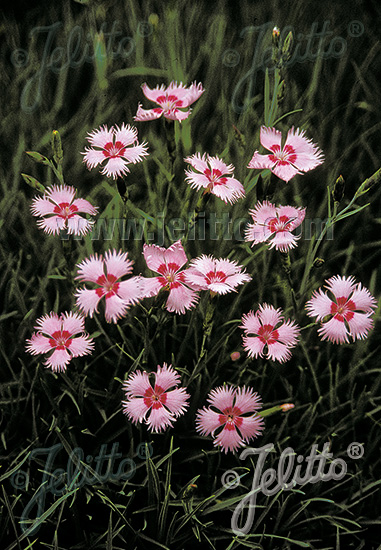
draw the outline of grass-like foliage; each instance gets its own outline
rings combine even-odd
[[[0,284],[2,309],[0,313],[0,448],[0,549],[225,549],[380,549],[380,397],[381,373],[379,336],[380,258],[379,229],[381,134],[379,7],[376,1],[362,2],[227,2],[69,0],[28,5],[18,2],[8,6],[2,18],[1,69],[2,78],[0,172]],[[105,319],[104,296],[96,313],[83,319],[92,345],[60,370],[44,365],[47,355],[31,355],[26,349],[40,317],[72,311],[79,315],[88,312],[74,292],[92,284],[77,278],[79,265],[93,255],[104,258],[113,251],[127,253],[134,269],[127,277],[153,278],[149,256],[155,244],[166,249],[181,239],[188,261],[206,254],[236,262],[250,278],[223,295],[197,290],[198,302],[179,314],[168,306],[168,288],[134,300],[115,318]],[[258,434],[235,451],[214,445],[219,430],[210,437],[195,422],[212,389],[250,388],[260,396],[262,419],[256,418]],[[178,385],[189,397],[178,416],[158,434],[126,413],[126,380],[140,372],[155,373],[164,363],[173,367]],[[357,332],[363,337],[335,343],[318,332],[336,312],[342,327],[350,330],[353,307],[344,319],[339,299],[317,322],[305,305],[332,276],[352,277],[375,297],[371,329]],[[285,182],[267,168],[247,168],[255,152],[270,153],[260,142],[261,125],[282,132],[282,146],[291,127],[298,128],[324,153],[324,161]],[[104,126],[121,128],[123,124],[137,127],[139,144],[147,143],[148,156],[128,165],[129,172],[116,180],[83,163],[88,134]],[[74,186],[77,196],[99,209],[84,234],[46,233],[31,208],[50,186]],[[295,324],[295,340],[281,360],[245,350],[243,316],[270,304]],[[258,201],[306,210],[293,248],[278,249],[265,241],[251,245],[244,237]],[[134,121],[139,102],[145,110],[158,107],[144,96],[141,86],[145,82],[151,89],[160,85],[201,83],[205,91],[190,105],[191,115],[181,122],[166,120]],[[248,450],[271,444],[261,471],[275,468],[269,487],[276,487],[281,454],[286,448],[295,459],[291,479],[302,457],[329,452],[323,473],[336,461],[336,477],[303,484],[297,482],[269,491],[260,486],[260,459]],[[234,167],[234,176],[245,188],[230,203],[187,179],[195,153],[211,155]],[[237,424],[249,422],[245,412]],[[257,488],[250,494],[257,475]]]

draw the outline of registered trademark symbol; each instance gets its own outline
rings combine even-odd
[[[364,454],[364,448],[363,444],[356,442],[352,442],[347,448],[347,454],[349,458],[356,460],[361,458]]]
[[[354,20],[349,23],[348,28],[348,32],[349,36],[353,37],[357,37],[361,36],[364,32],[365,28],[362,22],[357,20]]]

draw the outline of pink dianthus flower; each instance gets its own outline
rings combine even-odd
[[[291,357],[290,349],[296,345],[300,331],[299,327],[291,320],[285,321],[281,309],[275,309],[272,305],[262,304],[256,312],[251,311],[242,317],[243,324],[240,328],[244,329],[245,335],[243,339],[244,348],[247,352],[249,357],[263,357],[265,348],[266,348],[266,357],[274,361],[276,360],[282,363],[289,360]]]
[[[181,269],[187,261],[187,258],[183,247],[180,241],[177,241],[167,249],[156,245],[144,245],[143,252],[148,268],[160,275],[158,277],[142,278],[144,296],[149,297],[157,295],[161,289],[169,291],[169,295],[166,304],[166,309],[171,312],[185,314],[186,310],[195,306],[198,300],[197,292],[193,289],[189,283],[187,287],[185,276],[187,271]]]
[[[97,214],[97,207],[93,207],[90,202],[84,199],[75,199],[76,190],[73,186],[62,185],[60,186],[54,185],[51,187],[47,188],[43,196],[34,198],[31,205],[32,215],[42,217],[37,221],[37,225],[49,234],[57,234],[62,230],[67,230],[68,234],[83,235],[90,231],[94,222],[78,215],[84,213],[92,215]]]
[[[94,289],[83,288],[78,290],[75,296],[77,305],[85,315],[93,316],[94,311],[98,312],[98,304],[103,297],[105,297],[105,318],[107,322],[112,322],[116,323],[119,318],[124,316],[131,305],[137,303],[141,297],[141,278],[137,276],[121,281],[121,277],[130,274],[132,270],[133,261],[129,260],[127,252],[112,250],[114,251],[107,251],[104,258],[102,255],[92,255],[77,265],[78,269],[78,274],[76,278],[83,282],[91,282],[98,286]]]
[[[53,352],[46,360],[44,364],[55,372],[64,372],[68,364],[72,358],[86,355],[92,353],[94,346],[93,340],[84,332],[84,317],[73,312],[63,313],[60,316],[53,312],[42,317],[37,320],[35,329],[37,332],[33,333],[31,339],[27,340],[27,345],[26,350],[33,355],[42,354]]]
[[[269,248],[275,248],[283,252],[286,252],[297,245],[297,241],[301,235],[295,235],[290,232],[300,226],[304,219],[306,208],[297,208],[290,206],[276,206],[268,201],[258,202],[254,208],[249,211],[254,223],[248,225],[245,231],[245,241],[252,241],[252,246],[267,241],[269,242]]]
[[[86,147],[85,149],[83,162],[85,162],[89,170],[106,161],[100,173],[117,180],[117,177],[121,177],[129,172],[128,164],[135,163],[142,161],[144,156],[148,155],[146,142],[138,144],[137,129],[129,125],[123,123],[121,127],[113,126],[109,129],[106,125],[88,134],[87,138],[92,147]]]
[[[225,294],[232,291],[236,291],[236,287],[251,280],[251,276],[244,272],[242,272],[243,268],[237,264],[237,262],[226,259],[216,259],[212,256],[203,255],[190,262],[190,266],[185,273],[185,281],[190,284],[203,290],[209,290],[214,293],[219,294]]]
[[[322,325],[318,332],[322,340],[328,340],[334,343],[348,343],[350,335],[353,341],[366,338],[373,325],[371,317],[377,304],[376,300],[370,293],[368,289],[361,287],[361,283],[356,284],[354,277],[342,277],[338,275],[332,277],[325,281],[328,292],[323,292],[321,288],[313,293],[312,297],[306,304],[307,314],[312,317],[316,317],[316,321],[321,321]]]
[[[235,388],[222,386],[214,389],[210,393],[207,400],[210,404],[208,408],[205,407],[197,412],[196,421],[196,430],[203,435],[212,435],[214,438],[214,445],[220,447],[226,453],[229,451],[235,451],[246,444],[251,440],[261,434],[264,426],[263,418],[255,412],[261,408],[261,400],[257,393],[254,393],[252,389],[244,387],[235,389]]]
[[[158,119],[163,115],[166,119],[173,120],[177,120],[181,122],[189,116],[191,109],[183,111],[182,109],[187,108],[199,98],[204,91],[204,89],[201,84],[192,83],[188,88],[181,83],[178,86],[177,82],[171,82],[167,88],[163,84],[153,89],[149,88],[145,82],[142,87],[145,97],[160,106],[149,110],[144,110],[139,102],[137,113],[134,118],[135,121],[148,121]]]
[[[177,387],[180,383],[180,376],[171,366],[167,366],[164,362],[163,367],[157,366],[157,372],[153,374],[155,381],[154,386],[150,382],[148,373],[139,371],[130,375],[123,385],[126,396],[126,400],[121,403],[124,405],[123,411],[134,424],[144,421],[147,425],[149,430],[155,432],[159,432],[173,426],[173,422],[184,413],[188,404],[189,395],[184,388]]]
[[[275,129],[262,126],[260,132],[260,141],[262,146],[266,149],[271,151],[271,154],[266,155],[260,154],[256,150],[247,168],[258,169],[269,169],[279,178],[287,182],[297,174],[308,171],[323,163],[324,158],[321,150],[310,140],[305,137],[305,131],[292,127],[288,132],[286,141],[283,147],[281,143],[282,137],[281,132]]]
[[[195,170],[185,169],[186,177],[185,181],[190,184],[192,188],[198,189],[205,188],[205,193],[209,192],[215,195],[221,199],[226,203],[234,203],[241,198],[245,196],[245,191],[243,186],[238,180],[233,177],[234,166],[225,164],[220,158],[210,156],[204,153],[201,157],[200,152],[185,158],[185,162],[190,163]]]

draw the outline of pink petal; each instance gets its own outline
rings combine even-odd
[[[105,312],[105,318],[107,322],[112,322],[117,323],[118,319],[126,315],[128,308],[127,302],[116,295],[113,295],[105,298],[106,303]]]
[[[105,254],[105,258],[106,270],[108,275],[113,275],[117,279],[121,278],[124,275],[130,274],[132,271],[133,261],[128,259],[128,253],[120,250],[118,253],[115,249],[113,250],[108,250]]]
[[[178,109],[174,109],[176,110],[169,112],[165,112],[164,110],[164,117],[167,119],[172,120],[176,120],[180,122],[181,122],[186,119],[187,119],[191,112],[191,110],[185,111],[185,112]]]
[[[171,412],[173,414],[177,417],[185,413],[186,409],[189,405],[187,402],[190,397],[184,388],[177,388],[173,390],[166,393],[166,400],[165,405]]]
[[[163,288],[160,282],[159,278],[155,277],[149,278],[141,277],[140,280],[141,297],[151,297],[157,295],[162,288]]]
[[[186,95],[183,99],[183,103],[182,107],[186,107],[190,105],[196,101],[202,94],[205,91],[200,82],[199,84],[198,84],[194,83],[190,85]],[[181,100],[181,96],[179,94],[178,89],[176,93]]]
[[[180,240],[171,245],[168,249],[164,249],[164,256],[166,264],[172,263],[176,264],[181,268],[187,261],[187,257],[183,247]]]
[[[213,170],[218,170],[220,171],[222,175],[231,174],[234,172],[234,166],[231,164],[228,165],[222,161],[219,157],[209,156],[208,157],[208,162],[210,166]]]
[[[270,325],[274,327],[283,319],[280,308],[276,309],[270,305],[264,304],[259,306],[258,315],[262,325]]]
[[[245,242],[252,242],[252,246],[259,244],[267,240],[271,233],[266,227],[256,224],[247,224],[245,231]]]
[[[85,321],[83,316],[76,313],[71,312],[67,313],[67,312],[61,315],[62,323],[62,330],[67,331],[72,335],[84,332],[84,321]]]
[[[267,155],[259,154],[258,151],[255,151],[254,154],[247,167],[251,169],[272,169],[274,165],[274,161],[270,159],[269,155]]]
[[[91,145],[102,148],[108,143],[113,142],[114,132],[113,126],[108,130],[107,126],[105,125],[99,129],[95,130],[88,134],[88,140]]]
[[[307,310],[307,315],[312,316],[310,317],[316,316],[318,321],[322,320],[326,316],[331,314],[331,307],[333,302],[325,292],[324,294],[320,288],[319,291],[315,291],[312,296],[311,300],[308,301],[305,306]]]
[[[49,234],[59,234],[60,231],[64,229],[65,225],[65,220],[62,218],[57,216],[53,216],[49,218],[41,218],[43,219],[37,221],[37,223],[38,227],[42,229],[48,233]]]
[[[66,349],[56,349],[53,353],[44,363],[47,367],[51,368],[55,372],[61,372],[66,370],[66,365],[70,362],[71,358],[69,354]]]
[[[162,247],[155,245],[151,245],[143,244],[143,254],[147,265],[150,270],[157,272],[161,265],[165,264],[164,255],[166,249]]]
[[[363,339],[367,337],[369,330],[371,330],[373,326],[373,321],[369,318],[368,314],[359,313],[355,312],[352,318],[347,321],[349,326],[351,336],[354,342],[356,339]]]
[[[235,406],[239,408],[242,414],[246,413],[253,412],[261,408],[261,397],[250,388],[237,388],[235,402]]]
[[[46,197],[55,202],[56,204],[67,203],[71,204],[75,196],[76,192],[75,187],[63,185],[59,186],[55,185],[50,187],[46,190]]]
[[[154,109],[146,110],[141,107],[141,103],[140,105],[139,103],[137,112],[135,116],[133,117],[135,121],[148,121],[155,120],[161,117],[163,113],[163,110],[159,108]]]
[[[271,169],[274,174],[279,178],[287,182],[300,172],[297,168],[295,168],[290,164],[279,164],[281,163],[277,164]]]
[[[293,248],[297,245],[297,242],[301,235],[294,235],[288,231],[276,231],[273,236],[269,242],[269,248],[271,249],[275,247],[277,251],[278,250],[285,252]]]
[[[52,347],[50,343],[50,339],[40,334],[33,333],[30,340],[26,340],[27,345],[26,350],[33,355],[44,353],[46,353],[52,350]]]
[[[270,343],[268,346],[268,357],[272,359],[272,360],[276,360],[282,363],[288,361],[291,357],[291,353],[289,350],[289,346],[280,342],[276,342],[274,343]]]
[[[133,163],[134,164],[138,162],[143,160],[143,157],[147,156],[149,154],[147,150],[147,145],[145,142],[141,144],[138,144],[125,150],[123,156],[129,163]]]
[[[104,264],[103,257],[95,254],[84,260],[79,264],[77,264],[78,274],[75,278],[84,281],[88,281],[96,283],[100,277],[104,276]]]
[[[128,379],[123,383],[123,389],[126,393],[127,398],[135,397],[140,396],[144,396],[146,391],[152,388],[149,379],[148,373],[145,371],[136,371],[130,375]]]
[[[253,311],[251,311],[247,314],[243,315],[242,320],[242,324],[240,328],[243,328],[247,334],[251,333],[252,334],[257,334],[262,325],[261,324],[259,320],[258,316],[256,313],[255,315]]]
[[[77,215],[75,215],[67,220],[67,226],[68,234],[80,235],[84,235],[89,232],[92,228],[94,221],[85,219]]]
[[[348,335],[346,327],[343,321],[333,318],[326,323],[323,323],[322,327],[318,330],[319,336],[320,334],[322,340],[328,340],[334,343],[348,343]]]
[[[235,389],[230,386],[224,386],[226,387],[221,386],[212,390],[209,395],[208,400],[211,406],[215,407],[222,412],[224,410],[229,407],[232,407],[233,403],[233,399],[235,394]]]
[[[285,216],[293,221],[289,223],[289,231],[291,231],[298,227],[303,221],[305,217],[306,208],[297,208],[290,206],[279,206],[277,209],[277,214],[279,218]]]
[[[284,323],[277,328],[278,336],[279,341],[291,347],[295,346],[298,340],[300,334],[300,330],[298,326],[289,320]]]
[[[203,188],[207,189],[210,184],[210,182],[208,178],[203,174],[199,174],[191,170],[185,170],[186,177],[185,179],[186,183],[191,185],[191,188],[199,190],[199,189]]]
[[[297,157],[296,161],[294,163],[296,167],[304,172],[311,170],[324,161],[324,157],[322,151],[309,139],[305,138],[305,131],[297,129],[295,131],[292,126],[288,133],[285,145],[290,145],[295,149],[295,153]]]
[[[249,210],[249,212],[252,217],[255,224],[266,226],[272,218],[276,218],[277,214],[277,209],[274,204],[267,201],[263,201],[262,203],[258,201],[253,210]]]
[[[184,271],[185,282],[195,290],[208,290],[208,284],[206,280],[204,275],[195,269],[189,268]]]
[[[98,208],[93,206],[90,202],[84,199],[78,198],[80,199],[76,199],[73,201],[73,205],[77,207],[79,212],[87,213],[91,215],[96,215],[98,210]]]
[[[137,139],[137,131],[136,127],[135,127],[122,123],[121,127],[115,126],[115,142],[121,142],[124,146],[128,146],[134,143]]]
[[[170,290],[166,305],[166,309],[171,312],[174,312],[180,314],[185,314],[187,309],[191,309],[193,307],[197,304],[199,298],[196,291],[192,290],[181,284],[178,288],[173,288]]]
[[[332,292],[336,299],[340,297],[348,298],[355,289],[356,288],[355,281],[354,277],[340,277],[339,275],[332,277],[326,281],[326,288]]]
[[[117,177],[121,177],[126,174],[130,171],[125,160],[119,156],[114,158],[109,158],[109,159],[103,168],[100,173],[108,177],[112,177],[113,179],[117,179]]]
[[[242,422],[239,427],[239,430],[241,434],[243,439],[247,442],[249,442],[249,440],[258,436],[261,434],[264,428],[264,423],[263,419],[258,415],[254,415],[249,417],[242,417]]]
[[[263,147],[268,150],[272,151],[274,146],[281,148],[281,144],[282,136],[281,132],[274,128],[262,126],[260,130],[260,142]]]
[[[371,313],[373,309],[377,306],[377,302],[375,299],[366,288],[361,288],[361,282],[354,291],[351,297],[351,301],[355,303],[355,309],[360,310]]]
[[[161,387],[165,391],[176,386],[180,383],[180,375],[170,366],[168,367],[165,362],[161,368],[158,364],[155,380],[155,384]]]
[[[62,322],[60,317],[56,313],[52,312],[51,313],[40,318],[36,322],[36,330],[48,335],[52,335],[53,333],[61,330]]]
[[[46,198],[42,197],[37,197],[32,201],[31,208],[32,214],[35,216],[41,216],[49,214],[54,214],[54,209],[56,205]]]
[[[151,411],[147,421],[147,425],[150,430],[157,433],[164,430],[168,427],[173,427],[172,422],[175,420],[173,416],[165,407],[161,406],[161,407],[155,409],[151,407]]]
[[[222,425],[219,419],[220,415],[212,410],[204,407],[203,409],[198,411],[196,418],[196,431],[200,432],[202,436],[203,435],[208,435],[213,434],[216,429]]]
[[[129,304],[136,304],[140,299],[144,297],[142,291],[143,289],[141,281],[142,278],[138,276],[129,279],[125,281],[119,283],[118,295],[125,301]]]
[[[105,160],[106,158],[102,150],[97,150],[93,149],[85,148],[85,153],[81,153],[84,155],[83,162],[86,163],[88,169],[91,169],[97,166]]]
[[[222,450],[226,453],[229,451],[235,451],[239,449],[239,447],[244,445],[244,442],[238,433],[236,429],[230,430],[225,426],[221,432],[217,435],[214,441],[214,446],[221,446]]]
[[[201,156],[200,152],[193,155],[185,158],[184,157],[184,161],[191,164],[193,168],[202,173],[203,173],[209,168],[208,164],[206,160],[207,157],[205,153]],[[190,173],[192,173],[191,170]]]
[[[123,411],[133,423],[140,423],[144,420],[147,413],[149,409],[145,403],[143,398],[134,398],[128,401],[122,401],[123,406]]]
[[[97,295],[96,290],[84,288],[82,289],[78,289],[75,295],[76,299],[76,304],[83,312],[87,316],[93,317],[94,312],[98,312],[98,304],[101,298]]]
[[[248,357],[263,357],[263,352],[265,344],[256,336],[254,337],[244,336],[243,339],[243,346],[246,352],[248,353]]]
[[[165,95],[166,89],[164,85],[164,84],[153,89],[149,88],[147,84],[145,83],[141,85],[143,93],[144,94],[146,98],[156,103],[157,103],[157,98],[161,96]]]
[[[244,187],[236,180],[231,181],[233,178],[228,178],[225,185],[214,185],[211,192],[216,196],[222,200],[227,204],[228,203],[233,204],[245,196]],[[234,183],[234,182],[238,182],[238,186]]]
[[[94,344],[92,339],[87,336],[80,336],[75,338],[71,339],[69,347],[69,350],[73,357],[76,357],[91,354],[94,348]]]

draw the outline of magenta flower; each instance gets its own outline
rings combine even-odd
[[[198,300],[198,296],[195,290],[186,285],[185,277],[187,270],[180,270],[187,261],[187,258],[184,249],[180,241],[177,241],[167,249],[154,245],[144,245],[143,252],[148,268],[157,273],[159,273],[159,277],[143,278],[143,292],[145,297],[149,297],[157,295],[161,289],[169,291],[166,307],[167,311],[185,314],[186,310],[195,306]]]
[[[233,177],[234,166],[225,164],[220,158],[207,155],[205,153],[201,156],[199,152],[190,157],[184,158],[185,162],[189,162],[196,172],[190,169],[184,171],[187,177],[185,181],[198,190],[201,188],[205,188],[205,193],[209,192],[215,195],[221,199],[227,204],[228,202],[232,204],[241,198],[245,196],[245,191],[243,186],[238,180]]]
[[[90,202],[84,199],[75,199],[76,189],[71,186],[62,185],[60,186],[54,185],[48,188],[42,197],[35,197],[31,205],[32,215],[42,217],[37,221],[37,225],[49,234],[57,234],[62,230],[67,230],[68,234],[83,235],[89,232],[94,222],[78,215],[82,213],[93,215],[97,214],[97,207],[93,207]]]
[[[262,146],[266,149],[272,152],[268,155],[261,155],[256,150],[247,168],[258,169],[269,169],[279,178],[287,182],[297,174],[311,170],[323,162],[324,158],[320,149],[310,140],[305,137],[305,131],[292,128],[288,131],[286,141],[283,147],[281,143],[282,137],[282,133],[274,128],[269,128],[262,126],[260,132],[260,141]]]
[[[239,447],[249,443],[250,440],[260,435],[263,429],[263,419],[255,412],[261,408],[261,398],[250,388],[239,388],[225,387],[221,386],[211,391],[207,400],[211,405],[207,408],[205,407],[197,412],[196,421],[196,430],[203,435],[213,435],[215,446],[220,446],[225,453],[229,451],[236,451]]]
[[[104,258],[100,255],[92,255],[81,263],[77,265],[78,269],[78,274],[76,278],[83,282],[91,282],[98,286],[94,289],[89,289],[86,287],[78,290],[75,296],[77,305],[85,315],[93,316],[94,312],[98,312],[98,304],[103,297],[105,297],[105,318],[107,322],[112,322],[116,323],[118,319],[124,316],[131,305],[137,303],[141,297],[141,277],[132,277],[127,280],[121,281],[120,278],[131,273],[133,262],[127,258],[129,253],[115,250],[107,251]]]
[[[153,373],[155,380],[153,387],[150,382],[148,373],[139,371],[130,375],[123,385],[126,396],[126,401],[121,402],[124,406],[123,411],[134,424],[144,421],[147,425],[149,430],[155,432],[159,432],[169,427],[173,427],[173,423],[178,417],[184,413],[188,404],[189,395],[184,388],[176,388],[180,383],[180,375],[170,366],[168,367],[164,362],[163,367],[157,366],[157,373]]]
[[[121,128],[112,126],[109,130],[106,125],[88,134],[88,140],[92,147],[86,147],[85,149],[83,162],[85,162],[89,170],[106,161],[100,174],[116,179],[125,175],[130,171],[127,165],[132,163],[135,164],[143,160],[144,156],[148,155],[146,142],[139,145],[137,135],[137,129],[129,125],[123,123]]]
[[[296,345],[300,332],[298,325],[293,321],[285,321],[281,309],[275,309],[272,305],[262,304],[256,313],[252,311],[242,317],[243,324],[240,328],[244,329],[243,343],[245,351],[247,351],[249,357],[262,357],[266,347],[266,357],[274,361],[276,360],[282,363],[289,360],[291,357],[290,349]]]
[[[252,246],[265,241],[269,241],[269,248],[274,248],[283,252],[286,252],[297,245],[297,241],[301,236],[290,233],[304,222],[306,208],[295,208],[291,206],[276,206],[267,201],[262,202],[258,202],[253,210],[249,211],[254,223],[247,226],[245,233],[245,241],[252,241]]]
[[[322,340],[328,340],[334,343],[348,343],[348,336],[351,336],[353,341],[366,338],[373,325],[373,321],[370,317],[374,312],[377,305],[375,298],[371,295],[368,289],[361,287],[361,283],[355,284],[354,277],[342,277],[338,275],[327,279],[325,288],[327,288],[330,295],[320,289],[314,292],[311,299],[306,304],[307,314],[312,317],[316,317],[316,321],[321,321],[322,325],[318,332]]]
[[[35,330],[38,332],[33,333],[31,339],[27,340],[27,345],[26,350],[33,355],[42,354],[53,352],[46,360],[43,364],[55,372],[62,372],[66,371],[66,367],[73,357],[83,356],[92,353],[94,346],[93,340],[84,332],[84,318],[76,313],[62,313],[59,317],[56,313],[53,312],[40,318],[36,322]]]
[[[179,109],[187,108],[201,96],[204,90],[201,84],[194,83],[187,88],[181,82],[178,86],[177,82],[171,82],[167,88],[163,85],[157,87],[153,89],[149,88],[145,82],[141,87],[146,98],[160,106],[149,110],[144,110],[139,102],[137,113],[134,118],[135,121],[148,121],[158,119],[163,115],[166,119],[175,120],[181,122],[190,116],[191,109],[183,111]]]
[[[192,286],[201,290],[209,290],[213,293],[220,294],[225,294],[232,291],[235,291],[237,286],[251,280],[251,276],[242,271],[243,269],[237,262],[226,259],[216,259],[212,256],[203,255],[191,261],[190,268],[185,271],[185,281]]]

